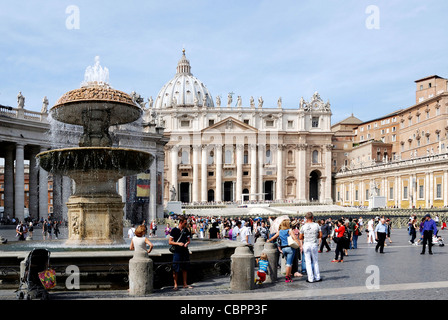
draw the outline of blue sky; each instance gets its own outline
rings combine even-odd
[[[110,69],[110,83],[114,88],[127,92],[136,91],[146,98],[155,97],[162,86],[173,77],[183,46],[192,66],[192,73],[206,84],[214,97],[232,92],[243,97],[243,102],[248,106],[250,96],[263,96],[266,106],[276,106],[277,99],[281,96],[284,108],[297,108],[302,95],[307,101],[316,90],[325,101],[331,100],[334,124],[353,113],[360,119],[366,121],[415,104],[415,80],[434,74],[448,78],[448,20],[446,16],[448,2],[444,0],[428,0],[424,1],[402,0],[391,1],[381,0],[277,0],[259,1],[251,0],[127,1],[88,1],[72,0],[10,1],[0,0],[0,104],[15,107],[17,94],[20,90],[26,98],[26,109],[40,111],[43,97],[47,96],[52,106],[64,92],[80,87],[86,67],[93,64],[95,55],[101,56],[101,65]],[[70,4],[79,7],[80,29],[68,29],[65,24],[70,15],[65,12]],[[375,5],[379,10],[379,29],[368,29],[365,24],[370,15],[365,12],[368,5]]]

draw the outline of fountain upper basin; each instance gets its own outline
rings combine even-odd
[[[111,125],[116,125],[128,123],[135,121],[141,117],[142,112],[141,108],[137,105],[127,93],[111,88],[105,85],[97,86],[88,86],[69,91],[62,96],[51,109],[50,111],[54,119],[65,123],[77,125],[85,125],[84,120],[80,115],[91,110],[102,110],[107,111],[110,116],[107,123]]]

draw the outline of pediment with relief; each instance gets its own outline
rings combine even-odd
[[[203,133],[206,133],[207,131],[211,131],[230,132],[228,131],[237,132],[239,131],[243,132],[252,131],[255,133],[259,131],[255,128],[243,122],[232,117],[227,117],[229,118],[224,119],[217,123],[202,130]]]

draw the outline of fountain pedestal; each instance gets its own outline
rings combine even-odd
[[[67,202],[69,230],[67,245],[104,245],[124,243],[123,234],[123,211],[124,205],[120,195],[106,195],[102,196],[94,196],[90,197],[80,196],[71,196]]]

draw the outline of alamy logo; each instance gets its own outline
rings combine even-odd
[[[69,15],[66,20],[66,28],[69,30],[80,29],[80,10],[78,6],[74,5],[69,5],[66,9],[65,13]]]

